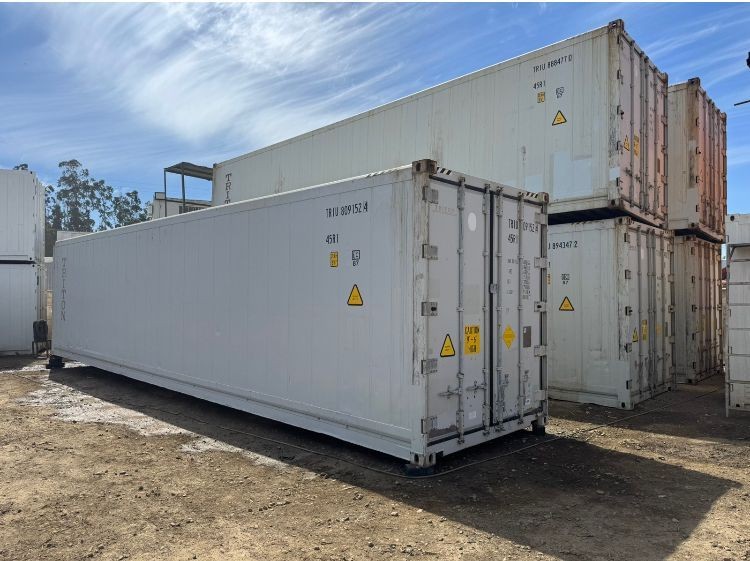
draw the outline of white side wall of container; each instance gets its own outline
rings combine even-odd
[[[726,224],[727,240],[727,297],[726,332],[727,344],[726,395],[727,413],[738,410],[750,411],[750,214],[727,216]]]
[[[12,261],[41,262],[44,251],[44,189],[33,172],[26,170],[0,170],[0,261]]]
[[[59,242],[55,246],[53,353],[174,390],[334,436],[422,464],[432,464],[437,457],[533,425],[543,425],[547,416],[545,387],[546,195],[532,195],[435,167],[433,162],[416,162],[415,166],[167,218]]]
[[[620,218],[550,226],[548,233],[549,271],[548,313],[549,321],[549,395],[553,398],[631,409],[638,403],[670,388],[673,382],[672,234],[666,231],[637,223],[628,218]]]
[[[11,353],[28,354],[32,352],[33,334],[33,324],[39,317],[38,266],[29,264],[0,264],[0,353]]]
[[[625,31],[622,20],[606,26],[456,79],[345,120],[215,165],[213,183],[213,206],[220,205],[407,164],[416,159],[432,158],[456,169],[468,169],[478,175],[519,189],[550,193],[550,213],[591,211],[607,215],[625,211],[662,226],[666,218],[666,75],[660,72]]]
[[[687,82],[670,86],[668,92],[668,113],[669,125],[668,140],[669,228],[682,233],[694,232],[719,243],[724,239],[727,191],[726,146],[726,115],[719,110],[701,86],[698,77]]]

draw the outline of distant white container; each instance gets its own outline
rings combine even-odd
[[[39,310],[38,267],[33,264],[0,264],[0,353],[9,353],[28,354],[32,353],[33,333],[33,324],[39,317]]]
[[[727,241],[727,311],[726,318],[727,358],[726,381],[726,400],[727,412],[738,410],[750,411],[750,214],[728,216],[726,221]]]
[[[725,243],[728,245],[746,245],[750,244],[750,214],[731,214],[726,217],[726,234]]]
[[[41,262],[44,252],[44,237],[45,215],[44,202],[45,196],[44,187],[38,180],[34,172],[26,170],[0,170],[0,262]]]
[[[552,398],[631,409],[639,402],[671,388],[673,384],[672,235],[667,231],[637,223],[628,218],[620,218],[550,226],[548,233],[549,269],[548,315],[549,327],[549,394]]]
[[[88,234],[89,232],[70,231],[58,230],[56,233],[56,241],[60,241],[74,238],[79,236]]]
[[[626,32],[620,19],[609,25],[467,75],[325,127],[215,165],[213,181],[213,206],[229,203],[407,164],[419,158],[432,158],[454,168],[471,170],[475,174],[524,190],[550,193],[550,215],[587,212],[589,219],[629,213],[646,222],[663,225],[666,219],[666,102],[667,76],[660,72]]]
[[[669,122],[668,143],[669,227],[681,234],[693,233],[714,241],[723,242],[727,192],[726,144],[726,114],[716,107],[701,86],[698,77],[686,82],[670,86],[668,92],[668,118]]]
[[[675,370],[677,383],[694,383],[722,371],[724,366],[722,336],[723,330],[721,292],[721,245],[700,239],[694,236],[675,236],[674,241],[675,347]]]
[[[320,186],[176,216],[58,242],[55,249],[53,353],[160,386],[346,440],[423,465],[433,464],[436,458],[532,425],[543,426],[547,415],[545,387],[545,293],[546,195],[529,194],[437,167],[424,160],[407,167]]]

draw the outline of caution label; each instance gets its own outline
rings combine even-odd
[[[635,155],[635,156],[639,156],[640,151],[640,147],[639,136],[635,135],[634,134],[633,143],[633,151]]]
[[[330,252],[329,261],[330,267],[335,268],[337,268],[339,263],[338,255],[338,251],[332,251]]]
[[[574,311],[574,308],[570,300],[566,295],[563,299],[559,308],[560,311]]]
[[[507,348],[510,349],[516,337],[516,335],[514,331],[510,325],[507,325],[503,333],[502,338],[505,343]]]
[[[537,103],[544,103],[545,101],[545,92],[543,91],[537,93]]]
[[[358,284],[354,284],[350,293],[347,303],[350,306],[363,306],[363,300],[359,289],[357,285]]]
[[[634,328],[632,338],[632,342],[638,342],[639,340],[638,333],[638,329],[636,328]]]
[[[450,357],[455,356],[455,349],[449,334],[446,334],[440,353],[440,357]]]
[[[648,338],[648,324],[647,320],[642,320],[641,325],[641,336],[644,341]]]
[[[624,141],[623,146],[625,150],[630,151],[630,142],[628,137],[626,134]]]
[[[480,325],[464,325],[464,355],[475,355],[480,353]]]
[[[567,123],[567,120],[564,115],[560,110],[558,110],[553,120],[552,125],[553,126],[559,125],[562,124]]]

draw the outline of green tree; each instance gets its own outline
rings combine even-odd
[[[61,208],[63,229],[71,231],[90,232],[111,228],[110,211],[113,194],[113,189],[102,180],[98,180],[91,177],[90,173],[77,159],[60,162],[61,175],[58,180],[55,198]]]
[[[121,194],[115,194],[114,189],[104,181],[93,178],[88,170],[77,160],[73,159],[58,163],[61,171],[56,190],[52,185],[45,186],[46,223],[45,227],[46,255],[51,256],[58,229],[63,230],[87,232],[99,231],[131,224],[147,220],[147,212],[141,202],[137,189]],[[27,169],[26,164],[20,164],[16,169]]]
[[[112,211],[113,222],[115,227],[119,227],[142,222],[148,219],[148,215],[146,210],[142,204],[137,191],[133,190],[122,195],[117,195],[113,198]]]

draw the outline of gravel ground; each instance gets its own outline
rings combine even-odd
[[[17,561],[98,559],[107,560],[201,559],[206,560],[337,560],[426,558],[488,560],[653,560],[750,561],[750,415],[724,416],[723,383],[718,377],[659,396],[631,412],[553,401],[547,437],[519,433],[445,460],[442,470],[501,455],[539,442],[538,446],[434,479],[407,480],[368,471],[338,458],[399,474],[402,464],[387,456],[80,365],[49,373],[38,359],[0,357],[0,559]],[[248,432],[329,454],[325,457],[255,438]],[[606,427],[596,426],[658,407],[665,408]]]

